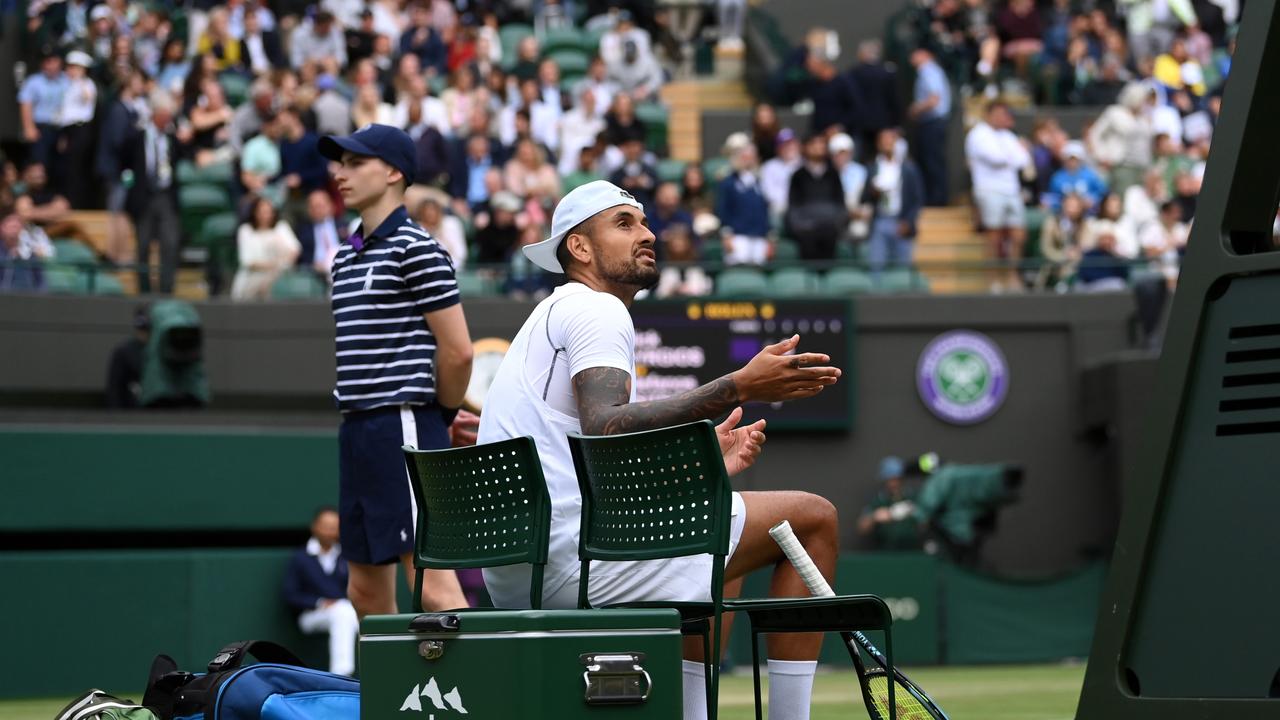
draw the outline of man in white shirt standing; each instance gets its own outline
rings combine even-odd
[[[61,119],[62,128],[58,154],[63,158],[83,158],[89,155],[93,145],[94,135],[92,122],[94,117],[98,94],[96,84],[87,74],[94,60],[84,51],[72,50],[66,56],[66,90],[62,96]],[[92,202],[95,180],[91,173],[68,171],[63,174],[65,193],[73,208],[84,209]],[[59,160],[55,165],[64,166],[66,162]]]
[[[791,176],[802,165],[799,140],[791,128],[784,128],[778,132],[775,142],[776,156],[763,163],[760,171],[761,181],[761,189],[768,203],[772,220],[779,221],[785,215],[787,208]]]
[[[567,282],[537,306],[518,333],[488,392],[478,442],[492,442],[520,436],[534,437],[553,506],[543,605],[547,609],[576,607],[579,571],[577,552],[581,499],[566,436],[570,432],[592,435],[627,433],[728,415],[716,429],[730,476],[754,464],[764,441],[764,420],[740,428],[741,404],[753,401],[773,402],[811,397],[837,381],[841,372],[821,353],[795,353],[799,335],[763,348],[746,366],[692,391],[662,400],[635,403],[634,327],[628,309],[637,293],[658,280],[653,233],[647,229],[644,209],[631,194],[606,181],[592,181],[568,193],[556,207],[549,239],[521,248],[529,259],[546,270],[567,275]],[[773,566],[772,592],[779,597],[805,596],[804,585],[766,531],[780,520],[788,518],[824,574],[833,575],[838,542],[835,509],[826,499],[803,492],[734,492],[729,554],[725,571],[727,595],[734,595],[747,572]],[[590,599],[596,606],[625,601],[708,601],[712,558],[705,555],[634,563],[602,563],[591,574]],[[809,696],[822,635],[788,634],[769,637],[771,719],[802,720],[809,718]],[[520,607],[528,602],[529,565],[485,569],[486,587],[497,606]],[[694,637],[685,647],[684,719],[707,717],[700,641]]]
[[[1022,289],[1022,283],[1017,266],[1022,257],[1025,240],[1025,213],[1021,196],[1020,171],[1032,162],[1027,148],[1013,131],[1013,116],[1006,104],[996,101],[988,106],[984,120],[969,131],[965,141],[965,155],[970,168],[974,201],[994,256],[1010,260],[1007,287],[1011,290]]]

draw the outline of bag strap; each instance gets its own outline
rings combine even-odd
[[[69,720],[82,709],[90,706],[97,702],[101,702],[102,698],[111,698],[105,692],[99,689],[91,689],[70,702],[55,716],[55,720]]]
[[[174,716],[174,707],[177,691],[188,683],[194,677],[191,673],[179,672],[175,660],[166,654],[155,656],[149,672],[148,682],[141,704],[150,709],[163,720],[168,720]]]
[[[255,641],[242,641],[229,644],[221,649],[209,663],[207,669],[211,673],[237,669],[243,664],[246,655],[250,655],[262,662],[290,665],[306,668],[306,664],[293,653],[279,644],[269,641],[259,640]]]

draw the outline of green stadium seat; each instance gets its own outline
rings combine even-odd
[[[99,269],[92,279],[92,292],[97,295],[121,296],[126,294],[124,286],[116,275]]]
[[[720,273],[715,282],[715,295],[723,297],[736,296],[767,296],[769,292],[769,283],[762,271],[755,268],[735,267],[727,269]]]
[[[1040,246],[1040,238],[1047,215],[1046,211],[1040,207],[1027,207],[1024,213],[1026,236],[1026,241],[1024,247],[1024,259],[1038,259],[1043,257]]]
[[[566,47],[551,53],[545,53],[544,57],[555,61],[562,74],[575,74],[580,76],[585,74],[588,68],[590,58],[579,48],[570,48]]]
[[[506,23],[499,28],[499,37],[503,52],[504,61],[514,61],[515,49],[521,40],[535,33],[531,25],[519,23]]]
[[[825,294],[836,295],[842,295],[866,293],[873,292],[874,284],[870,276],[865,272],[855,268],[839,267],[831,270],[822,278],[821,285],[822,290]]]
[[[637,119],[643,122],[646,126],[646,142],[649,148],[655,152],[663,153],[667,145],[669,114],[667,108],[659,103],[643,103],[636,106],[635,110]]]
[[[770,294],[777,297],[791,297],[812,294],[817,288],[817,277],[809,271],[801,268],[785,268],[775,271],[769,278],[768,286]]]
[[[59,263],[96,265],[99,260],[95,251],[80,241],[74,239],[60,238],[51,240],[54,250],[54,256]]]
[[[495,282],[490,274],[478,271],[465,269],[455,274],[460,294],[465,298],[491,296],[497,294],[498,290]]]
[[[46,264],[43,268],[43,277],[45,288],[49,293],[66,294],[86,294],[90,293],[89,276],[89,271],[76,266],[57,264]]]
[[[860,258],[858,250],[851,242],[837,242],[835,256],[837,260],[848,261],[856,261]]]
[[[217,79],[223,89],[227,104],[234,108],[240,106],[247,98],[250,85],[250,79],[237,73],[224,73]]]
[[[657,167],[657,174],[660,182],[674,182],[678,184],[681,182],[684,171],[687,165],[686,161],[670,158],[666,158],[659,161]]]
[[[703,171],[707,184],[713,186],[729,174],[731,168],[728,159],[718,156],[705,159],[702,164]]]
[[[581,44],[580,47],[586,52],[593,56],[597,55],[599,51],[600,40],[607,31],[604,27],[591,30],[583,30],[580,37]]]
[[[798,264],[802,262],[799,246],[795,241],[788,238],[779,238],[775,244],[772,262],[773,266],[782,267]]]
[[[314,272],[304,269],[296,269],[281,274],[273,284],[271,290],[271,299],[282,300],[307,299],[320,298],[327,296],[327,287]]]
[[[880,275],[879,288],[882,292],[893,293],[922,292],[926,293],[930,290],[927,281],[922,274],[912,268],[902,267],[894,267],[883,270]]]
[[[544,56],[554,53],[561,50],[569,49],[579,52],[584,52],[582,34],[577,28],[570,26],[565,26],[549,29],[545,32],[541,39],[541,48]]]
[[[716,238],[703,240],[700,250],[700,260],[704,263],[710,265],[720,265],[723,261],[723,245],[722,241]]]
[[[229,162],[217,163],[200,167],[189,161],[180,161],[177,167],[177,175],[180,186],[197,185],[212,185],[221,188],[227,185],[234,177],[234,165]]]
[[[225,211],[231,206],[231,200],[228,192],[222,188],[201,184],[179,187],[179,203],[182,229],[186,238],[190,241],[199,241],[204,220],[211,215]]]
[[[227,242],[234,242],[235,237],[240,221],[236,213],[223,211],[207,216],[202,223],[199,242],[206,247],[212,247],[217,244]]]

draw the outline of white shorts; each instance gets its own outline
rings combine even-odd
[[[630,602],[656,601],[711,602],[712,555],[696,555],[657,560],[632,562],[609,562],[593,561],[591,566],[589,600],[594,607]],[[571,609],[577,607],[579,587],[578,577],[576,573],[561,587],[553,591],[544,590],[544,609]],[[730,540],[726,564],[732,558],[741,539],[746,519],[746,508],[740,493],[733,491],[730,530]]]
[[[984,230],[992,230],[1010,228],[1025,228],[1025,210],[1020,195],[992,192],[974,193],[974,198]]]

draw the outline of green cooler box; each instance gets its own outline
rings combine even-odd
[[[479,611],[372,616],[363,619],[359,641],[362,720],[506,720],[510,718],[569,720],[580,718],[673,720],[682,714],[681,638],[679,613],[670,609]]]

